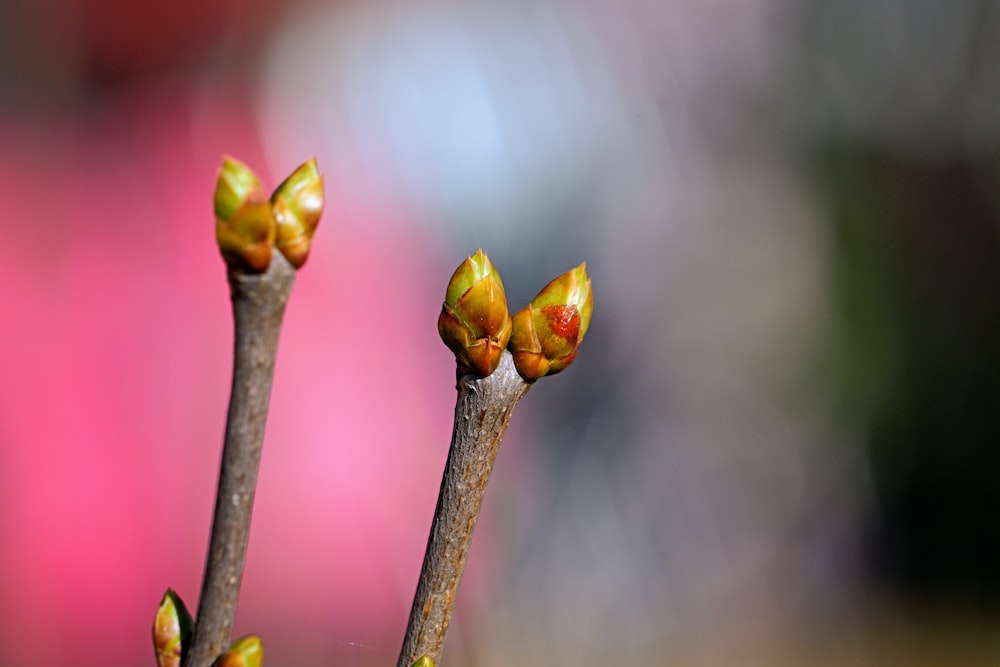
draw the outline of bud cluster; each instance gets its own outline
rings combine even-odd
[[[508,312],[504,288],[498,273],[484,252],[480,248],[476,254],[466,259],[454,273],[449,283],[438,324],[439,334],[446,345],[451,349],[460,365],[480,377],[486,377],[496,370],[504,350],[510,349],[517,372],[528,382],[560,372],[572,364],[589,325],[593,308],[591,282],[586,273],[585,263],[554,279],[523,309],[511,317]]]
[[[231,157],[225,157],[219,173],[214,199],[216,226],[216,238],[222,255],[229,267],[253,273],[262,273],[269,267],[273,248],[281,252],[293,267],[300,268],[307,259],[312,239],[324,206],[323,178],[319,173],[315,158],[309,160],[298,167],[268,198],[258,178],[247,165]]]

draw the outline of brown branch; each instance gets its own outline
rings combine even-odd
[[[520,377],[515,369],[510,353],[504,352],[499,366],[493,374],[482,380],[470,374],[459,377],[452,439],[418,585],[397,667],[409,667],[421,657],[428,656],[437,664],[441,653],[487,482],[501,442],[515,407],[531,386]]]
[[[247,274],[230,268],[228,275],[234,316],[235,334],[233,379],[211,537],[192,643],[183,667],[208,667],[229,645],[245,559],[252,508],[273,376],[277,345],[285,308],[295,277],[295,271],[280,253],[274,251],[268,270],[261,274]]]

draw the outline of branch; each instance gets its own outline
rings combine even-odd
[[[452,439],[418,585],[397,667],[408,667],[423,656],[439,661],[487,482],[501,442],[517,402],[526,394],[531,385],[523,380],[516,371],[510,353],[504,351],[497,370],[484,379],[468,373],[459,377]]]
[[[286,303],[294,282],[295,271],[281,253],[274,252],[266,273],[249,274],[237,269],[228,269],[235,328],[233,380],[209,550],[192,641],[183,667],[206,667],[229,646],[246,553],[251,515],[273,376],[277,345]]]

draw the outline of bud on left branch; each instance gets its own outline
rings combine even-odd
[[[301,268],[308,256],[312,239],[324,207],[324,184],[314,157],[302,164],[268,198],[264,192],[260,180],[245,163],[230,157],[225,157],[217,180],[214,202],[217,240],[221,254],[230,268],[251,273],[263,273],[269,267],[273,249],[280,251],[294,268]]]

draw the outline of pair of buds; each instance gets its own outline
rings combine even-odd
[[[169,589],[165,593],[154,619],[153,632],[153,641],[158,667],[180,667],[181,663],[193,630],[193,620],[180,597],[173,590]],[[261,637],[254,635],[248,635],[232,643],[226,651],[215,660],[212,667],[261,667],[263,655]],[[414,663],[412,667],[434,667],[434,662],[428,657],[424,657]]]
[[[305,263],[324,205],[323,177],[319,174],[315,157],[304,163],[279,185],[270,198],[265,195],[259,179],[247,165],[231,157],[225,157],[218,177],[214,199],[217,241],[224,259],[231,268],[261,274],[269,267],[273,249],[278,249],[296,270]]]
[[[194,625],[192,617],[180,597],[172,590],[168,589],[163,598],[154,619],[153,630],[153,642],[158,667],[179,667],[190,643]],[[233,642],[226,651],[215,660],[212,667],[261,667],[263,655],[261,639],[255,635],[248,635]]]
[[[501,278],[484,252],[480,249],[459,266],[450,280],[438,324],[439,334],[459,363],[480,377],[485,377],[495,372],[505,348],[510,351],[518,373],[528,382],[560,372],[572,363],[590,323],[593,307],[591,284],[584,263],[554,279],[522,310],[510,318]]]

